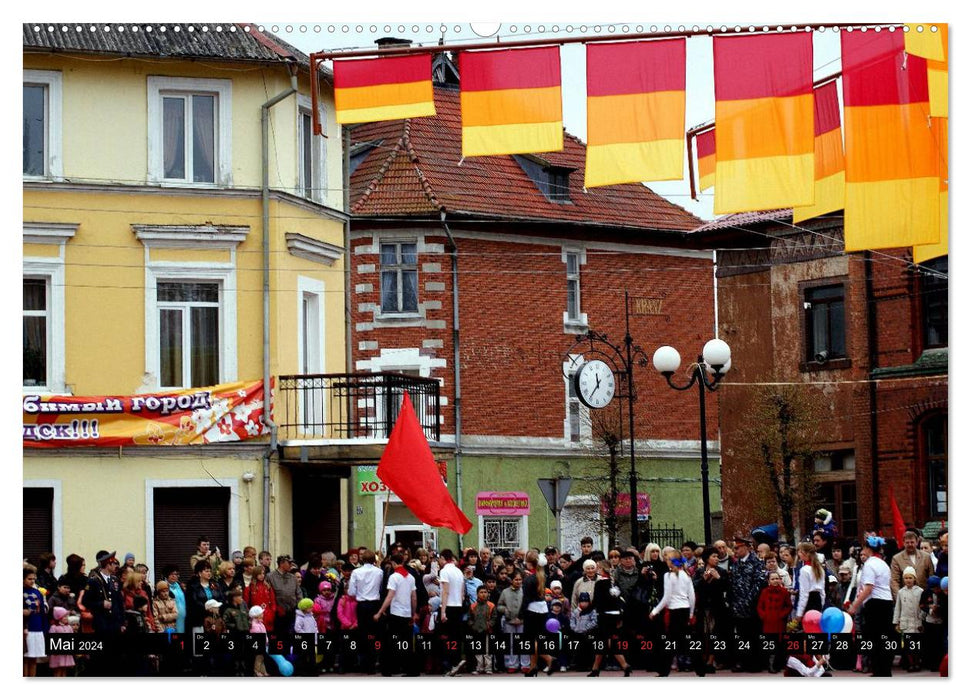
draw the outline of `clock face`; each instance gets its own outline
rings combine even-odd
[[[586,406],[596,409],[603,408],[609,404],[615,394],[615,380],[613,372],[607,364],[600,360],[592,360],[582,365],[575,377],[575,386],[578,397]]]

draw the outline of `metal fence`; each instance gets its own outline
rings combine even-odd
[[[278,380],[274,411],[283,439],[319,439],[324,440],[387,439],[397,419],[405,392],[409,395],[427,440],[440,441],[440,383],[436,380],[395,373],[355,374],[282,375]]]
[[[685,540],[683,528],[679,528],[672,524],[670,526],[666,524],[658,527],[650,525],[642,529],[640,541],[644,544],[654,542],[663,548],[668,546],[680,549]]]

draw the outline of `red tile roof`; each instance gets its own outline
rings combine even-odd
[[[741,227],[765,222],[791,220],[792,214],[792,208],[786,209],[768,210],[731,214],[722,216],[712,221],[707,222],[695,229],[692,233],[697,233]]]
[[[564,151],[536,154],[554,166],[574,169],[570,176],[570,203],[559,203],[548,200],[512,156],[472,157],[462,161],[459,91],[437,87],[435,91],[436,116],[357,125],[350,134],[353,143],[383,141],[364,158],[351,177],[352,215],[403,217],[434,214],[443,211],[491,220],[566,222],[643,230],[694,231],[703,221],[638,183],[583,189],[585,144],[565,131]]]

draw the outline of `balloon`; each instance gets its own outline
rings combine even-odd
[[[281,676],[291,676],[294,671],[294,666],[281,655],[270,655],[270,657],[276,664]]]
[[[948,589],[948,578],[949,577],[945,576],[941,578],[940,586],[942,590],[947,591]]]
[[[844,617],[842,629],[839,631],[842,633],[848,633],[852,632],[854,628],[854,623],[853,618],[848,612],[844,611],[842,613]]]
[[[561,626],[559,621],[555,618],[551,618],[546,621],[545,627],[547,631],[551,633],[555,633],[559,632]]]
[[[819,623],[821,631],[828,634],[840,633],[845,623],[842,611],[838,608],[834,607],[830,607],[823,611]]]
[[[413,625],[413,633],[417,635],[418,634],[420,634],[420,628],[418,624],[417,623]]]
[[[802,625],[805,632],[810,633],[817,633],[822,631],[820,627],[821,612],[814,610],[810,610],[805,613],[802,619]]]

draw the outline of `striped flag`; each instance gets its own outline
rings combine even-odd
[[[814,145],[812,71],[813,50],[811,33],[777,34],[740,37],[716,37],[713,44],[715,88],[715,125],[719,133],[716,154],[714,213],[721,214],[809,205],[814,203]]]
[[[435,110],[431,77],[431,54],[419,54],[415,55],[355,60],[334,60],[334,73],[336,120],[342,124],[391,120],[434,115]]]
[[[462,157],[555,151],[563,149],[563,128],[559,46],[491,51],[460,52],[459,69],[461,84]]]
[[[814,155],[815,203],[809,206],[793,208],[793,219],[794,223],[839,210],[844,209],[845,166],[837,89],[837,83],[833,81],[814,89],[815,140]]]
[[[949,230],[948,207],[948,119],[940,117],[932,117],[931,120],[938,149],[940,169],[939,182],[940,222],[940,241],[935,244],[915,246],[913,250],[913,261],[918,264],[937,257],[948,255],[948,234]]]
[[[684,148],[683,140],[685,105],[685,38],[674,40],[587,45],[587,146],[584,187],[590,187],[642,181],[679,180],[683,177]]]
[[[698,162],[699,186],[699,191],[703,191],[714,186],[715,178],[715,168],[716,146],[715,129],[713,128],[696,136],[696,147]]]
[[[948,117],[948,25],[942,23],[933,25],[906,25],[910,29],[905,35],[905,49],[907,53],[927,59],[930,112],[932,117]],[[917,26],[922,26],[923,31],[917,32]],[[938,31],[930,31],[933,26]]]
[[[938,148],[928,117],[927,67],[925,58],[905,55],[903,32],[843,32],[842,36],[843,90],[846,139],[845,251],[911,246],[938,243],[940,235],[939,157]]]

